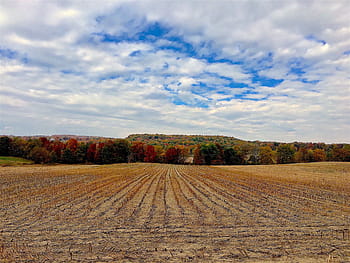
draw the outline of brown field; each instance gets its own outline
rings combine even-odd
[[[0,167],[0,262],[350,262],[350,163],[319,163],[267,166],[219,166],[215,167],[150,164],[124,164],[100,166],[72,165],[9,167]]]

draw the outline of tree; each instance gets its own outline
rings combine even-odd
[[[145,148],[144,143],[140,142],[133,142],[130,148],[131,153],[130,160],[133,162],[140,162],[144,161],[145,155]]]
[[[71,149],[67,148],[65,150],[64,148],[62,155],[62,159],[61,159],[63,163],[70,164],[76,163],[76,156],[75,151],[74,153]]]
[[[162,146],[157,145],[155,146],[154,146],[156,154],[156,162],[162,163],[165,162],[165,152]]]
[[[217,149],[217,145],[213,144],[202,144],[200,150],[202,156],[203,156],[205,163],[205,164],[209,165],[212,164],[213,160],[214,160],[218,159],[220,152],[218,148]]]
[[[27,148],[27,141],[24,140],[24,139],[17,137],[15,137],[11,142],[9,151],[9,155],[18,157],[22,157],[27,158],[25,149]]]
[[[235,165],[242,164],[242,160],[236,151],[232,148],[228,148],[224,150],[224,158],[225,164],[230,165]]]
[[[288,144],[282,144],[278,146],[277,151],[277,162],[281,164],[289,163],[293,163],[295,160],[294,156],[295,154],[295,150],[293,146]]]
[[[42,137],[38,139],[41,141],[42,148],[43,146],[45,149],[49,149],[50,145],[50,141],[45,137]]]
[[[260,164],[260,147],[259,149],[258,145],[254,145],[253,147],[253,145],[248,148],[249,149],[248,154],[249,157],[247,161],[248,161],[248,164]]]
[[[26,158],[29,158],[29,155],[33,148],[34,149],[36,147],[42,147],[42,142],[38,139],[30,139],[30,141],[29,139],[25,145],[24,152],[24,156],[22,157]]]
[[[102,161],[102,157],[101,152],[102,154],[102,150],[104,147],[105,143],[101,142],[101,143],[96,144],[96,149],[94,158],[94,162],[100,164],[104,163]]]
[[[72,138],[68,140],[66,144],[66,148],[67,148],[73,152],[77,152],[76,151],[78,147],[78,141],[76,139]]]
[[[57,140],[50,144],[50,149],[52,157],[50,158],[55,158],[51,160],[53,161],[56,162],[61,162],[62,154],[63,150],[65,147],[64,143],[61,142]]]
[[[130,145],[128,141],[124,139],[118,139],[114,141],[116,149],[117,156],[116,161],[118,163],[127,163],[130,152]]]
[[[302,147],[296,152],[295,156],[295,160],[298,162],[313,162],[314,160],[314,156],[313,151],[312,149],[308,149],[304,147]],[[311,147],[310,145],[307,147]]]
[[[324,150],[322,149],[317,149],[313,151],[313,158],[315,162],[321,162],[326,160],[326,154]]]
[[[96,149],[96,143],[90,143],[88,146],[87,153],[86,157],[87,161],[92,163],[95,162],[96,151],[97,147]]]
[[[171,148],[168,148],[165,154],[165,157],[166,163],[176,164],[179,163],[179,159],[180,153],[179,149],[178,149],[174,147],[169,147]]]
[[[205,160],[201,153],[201,145],[197,145],[194,151],[194,158],[193,163],[197,165],[200,165],[205,164]]]
[[[272,147],[266,146],[265,147],[261,147],[259,153],[260,164],[272,164],[274,163],[273,156],[273,152],[271,148]]]
[[[146,146],[144,161],[146,162],[150,162],[152,163],[156,161],[157,154],[154,147],[155,146],[149,145]]]
[[[117,152],[115,143],[112,141],[107,141],[103,146],[103,148],[101,148],[100,153],[101,163],[103,164],[107,164],[116,163],[117,161]]]
[[[342,148],[337,148],[332,150],[332,160],[335,161],[346,162],[350,161],[350,149],[344,148],[344,147]]]
[[[77,163],[85,163],[87,159],[87,155],[88,145],[85,143],[80,143],[79,142],[78,147],[76,151],[76,159]]]
[[[45,163],[48,163],[50,160],[50,155],[49,151],[47,151],[44,147],[36,146],[29,152],[28,157],[29,159],[35,161],[33,162],[41,164]]]
[[[217,149],[217,153],[215,157],[211,160],[211,164],[218,165],[224,164],[224,150],[222,146],[220,144],[216,143],[215,144],[215,145]]]
[[[4,137],[0,137],[0,156],[7,156],[9,155],[11,139],[9,137],[5,136]]]
[[[247,164],[250,162],[251,162],[255,161],[254,158],[255,160],[258,156],[257,146],[256,148],[256,146],[249,143],[243,143],[239,145],[235,145],[234,148],[242,160],[242,164]],[[250,158],[250,161],[249,160]]]

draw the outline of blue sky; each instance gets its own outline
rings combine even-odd
[[[350,21],[349,17],[350,7],[347,1],[159,1],[107,1],[102,4],[96,1],[21,1],[6,0],[0,2],[0,114],[0,134],[27,135],[74,134],[122,137],[135,133],[198,134],[227,135],[250,140],[350,142]]]

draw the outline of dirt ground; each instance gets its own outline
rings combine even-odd
[[[319,163],[307,164],[260,166],[221,166],[215,167],[150,164],[84,165],[31,166],[19,167],[0,167],[0,262],[350,262],[350,163]]]

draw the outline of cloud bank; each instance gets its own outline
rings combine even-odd
[[[350,17],[350,7],[346,1],[107,1],[103,4],[93,1],[5,1],[0,2],[0,109],[1,113],[0,134],[26,135],[31,134],[76,134],[124,137],[131,133],[212,134],[226,135],[253,140],[350,142]]]

